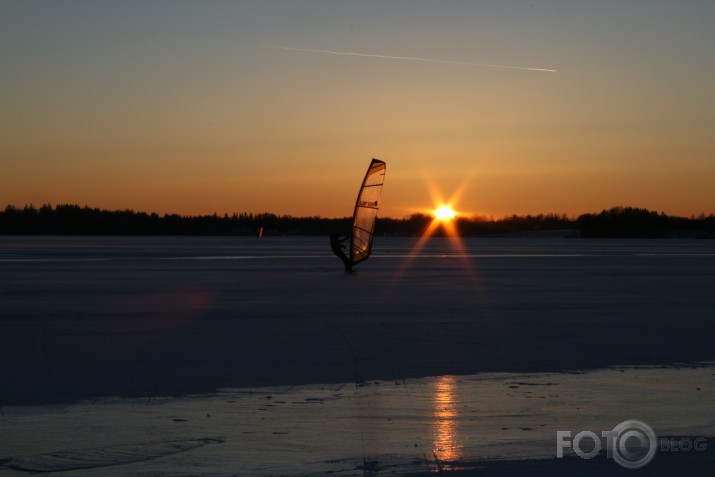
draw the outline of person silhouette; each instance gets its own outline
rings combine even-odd
[[[331,248],[334,254],[340,258],[344,265],[346,273],[353,273],[352,268],[353,264],[350,258],[343,249],[343,243],[347,241],[349,237],[341,237],[337,232],[330,235],[330,240]]]

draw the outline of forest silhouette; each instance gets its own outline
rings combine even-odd
[[[37,208],[30,204],[20,208],[9,204],[0,214],[0,234],[5,235],[257,235],[261,229],[264,235],[328,235],[337,231],[349,231],[352,218],[325,218],[318,216],[298,217],[268,213],[240,213],[217,215],[189,216],[140,212],[129,210],[105,210],[76,205],[46,205]],[[654,238],[681,237],[686,238],[715,238],[715,214],[687,218],[673,216],[633,207],[615,207],[598,213],[583,214],[577,217],[569,217],[564,214],[514,215],[498,219],[476,216],[459,216],[453,220],[460,236],[556,236],[581,237]],[[426,214],[414,214],[402,219],[378,218],[375,232],[380,235],[414,236],[422,235],[434,218]]]

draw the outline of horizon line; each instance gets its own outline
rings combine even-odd
[[[0,210],[0,214],[6,213],[9,209],[20,211],[28,209],[39,210],[46,207],[56,210],[63,207],[86,209],[102,212],[128,212],[136,214],[156,215],[160,217],[169,216],[178,216],[184,218],[196,218],[216,216],[220,218],[244,215],[272,215],[279,218],[340,220],[345,219],[350,219],[352,215],[336,216],[325,216],[317,214],[307,215],[295,215],[287,213],[282,214],[266,211],[260,212],[238,211],[218,213],[189,214],[174,212],[166,212],[160,213],[155,211],[137,210],[129,208],[117,208],[113,209],[67,203],[47,203],[37,207],[31,203],[20,207],[8,203]],[[486,221],[496,221],[508,219],[515,217],[520,218],[544,216],[545,217],[554,216],[560,218],[565,216],[567,220],[574,220],[581,216],[589,214],[596,214],[617,209],[629,209],[667,215],[666,216],[672,218],[694,219],[715,217],[715,212],[707,212],[692,213],[688,216],[682,215],[673,215],[660,211],[643,207],[625,206],[613,206],[607,208],[603,207],[596,211],[584,212],[573,214],[550,212],[528,213],[510,213],[503,215],[472,213],[457,213],[455,220],[462,218],[470,220],[478,219]],[[404,220],[417,215],[429,217],[433,215],[430,211],[425,210],[411,213],[400,218],[389,216],[382,216],[378,215],[378,219],[397,220]]]

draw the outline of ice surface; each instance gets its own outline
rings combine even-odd
[[[62,406],[8,406],[3,417],[3,451],[11,458],[3,465],[0,461],[0,475],[16,475],[16,471],[72,471],[72,475],[140,476],[144,475],[247,476],[282,475],[362,475],[367,461],[380,470],[379,475],[401,475],[408,472],[475,468],[482,460],[507,459],[550,459],[555,455],[556,431],[601,433],[632,417],[648,423],[659,436],[699,436],[715,440],[715,365],[691,368],[614,368],[583,373],[487,373],[470,376],[444,376],[396,381],[369,381],[363,385],[343,384],[224,389],[211,395],[143,399],[111,398]],[[611,461],[606,473],[617,471],[619,466]],[[683,454],[681,463],[691,456]]]
[[[208,454],[250,443],[214,424],[195,425],[203,409],[234,398],[244,390],[270,388],[378,389],[365,384],[381,381],[380,389],[411,390],[420,379],[500,373],[574,371],[622,365],[658,365],[715,361],[713,310],[715,306],[715,243],[704,240],[464,239],[460,245],[437,237],[418,250],[415,238],[376,238],[373,256],[352,275],[345,275],[326,238],[265,237],[261,240],[242,237],[1,237],[0,250],[0,458],[43,455],[71,450],[233,436],[224,443],[131,465],[137,473],[152,461],[157,472],[175,458],[203,462]],[[301,444],[307,438],[275,429],[263,437],[266,447],[255,465],[282,460],[281,453],[296,456],[316,454]],[[688,403],[696,407],[705,392],[688,390],[682,406],[672,409],[664,393],[649,405],[669,410],[673,421],[686,420]],[[533,429],[526,407],[494,420],[505,438],[524,426]],[[355,433],[367,417],[345,419],[339,435],[334,421],[325,429],[305,427],[334,441]],[[7,432],[20,409],[53,417],[23,421],[15,428],[43,437],[38,441]],[[353,394],[340,402],[372,402],[366,410],[410,405],[391,394],[379,401],[361,401]],[[326,396],[308,402],[294,409],[316,409],[315,422],[323,422]],[[635,396],[651,392],[641,382],[613,382]],[[345,458],[349,468],[363,453],[316,455],[317,461]],[[189,399],[190,425],[170,407]],[[164,407],[171,432],[154,424],[156,408]],[[69,409],[82,421],[55,421],[55,415]],[[495,455],[509,456],[514,447],[497,440]],[[627,399],[612,391],[612,405],[618,409]],[[425,437],[418,449],[436,451],[434,442]],[[712,413],[699,415],[705,430],[712,424]],[[104,425],[110,400],[117,415]],[[595,394],[594,385],[584,382],[579,392]],[[259,421],[244,432],[266,432]],[[294,438],[295,447],[269,448]],[[249,453],[230,462],[249,465]],[[228,406],[219,413],[243,416]],[[136,423],[125,429],[115,427],[124,420]],[[352,439],[354,449],[369,438]],[[680,431],[697,432],[690,423]],[[393,441],[386,436],[381,449]]]
[[[65,402],[103,397],[197,394],[225,387],[343,382],[499,371],[525,372],[592,368],[625,364],[658,364],[715,360],[713,309],[715,305],[715,244],[710,241],[567,240],[468,239],[460,250],[444,239],[433,239],[416,252],[413,239],[377,238],[372,258],[359,266],[355,275],[346,277],[324,238],[267,237],[262,240],[243,238],[154,237],[144,238],[43,238],[5,237],[0,240],[0,405]]]

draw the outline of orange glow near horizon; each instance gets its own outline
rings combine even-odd
[[[351,214],[360,180],[372,156],[386,161],[388,169],[379,217],[401,219],[427,203],[420,175],[427,167],[429,180],[450,192],[475,169],[479,176],[448,201],[431,202],[497,219],[513,215],[564,214],[573,217],[621,205],[685,217],[715,213],[715,120],[712,91],[715,63],[706,61],[715,43],[711,2],[661,2],[644,12],[638,2],[569,2],[569,8],[526,2],[457,2],[447,10],[435,1],[414,9],[409,2],[376,2],[358,7],[350,2],[266,2],[186,2],[165,7],[154,2],[123,2],[118,15],[114,1],[89,9],[79,2],[64,2],[56,15],[38,15],[33,2],[3,2],[0,23],[4,41],[4,70],[0,116],[0,210],[7,205],[75,204],[94,208],[188,215],[259,213],[305,217],[345,218]],[[475,66],[485,63],[556,69],[555,73]],[[577,45],[578,56],[562,45]],[[283,48],[266,48],[275,41]]]

